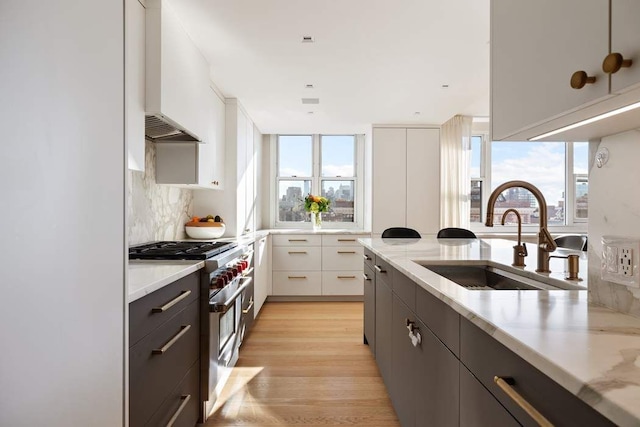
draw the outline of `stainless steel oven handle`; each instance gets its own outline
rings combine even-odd
[[[227,312],[233,305],[235,301],[249,285],[253,279],[252,277],[243,277],[240,279],[244,281],[232,295],[229,299],[222,304],[216,304],[215,308],[215,312],[223,314]]]
[[[242,310],[243,315],[244,314],[248,314],[253,306],[254,306],[254,301],[255,300],[251,299],[249,304],[247,308]]]

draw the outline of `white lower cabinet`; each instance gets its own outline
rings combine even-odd
[[[363,269],[362,265],[363,249],[356,241],[366,235],[339,235],[335,234],[327,235],[277,235],[273,236],[272,258],[273,274],[272,279],[274,296],[358,296],[363,295]]]

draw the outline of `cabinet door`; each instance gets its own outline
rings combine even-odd
[[[270,275],[268,243],[268,235],[258,241],[255,246],[255,270],[254,279],[255,283],[254,290],[254,296],[255,306],[254,315],[257,316],[268,295],[268,282]]]
[[[393,299],[391,336],[392,348],[392,358],[391,383],[389,389],[391,399],[398,418],[402,426],[416,426],[415,410],[416,392],[415,370],[417,366],[417,359],[418,353],[411,343],[406,324],[406,319],[415,322],[416,318],[413,312],[394,294]]]
[[[198,184],[207,187],[217,188],[215,183],[214,172],[216,164],[217,149],[216,140],[216,103],[219,97],[210,87],[206,94],[206,102],[207,131],[204,137],[204,143],[197,145],[198,151]]]
[[[548,0],[530,1],[492,0],[491,7],[491,112],[492,136],[494,140],[506,139],[517,131],[526,128],[607,96],[609,79],[602,70],[601,65],[608,52],[609,31],[608,18],[608,2],[600,0]],[[580,70],[597,78],[596,82],[578,90],[571,88],[569,83],[573,73]]]
[[[628,58],[633,60],[632,66],[628,68],[623,68],[613,75],[611,79],[611,91],[619,93],[637,86],[640,81],[640,25],[637,24],[640,20],[640,3],[636,0],[612,0],[611,28],[611,51],[621,53],[625,59]]]
[[[236,189],[237,194],[236,199],[237,211],[236,215],[237,223],[237,235],[242,235],[246,227],[247,197],[246,191],[247,187],[247,178],[246,174],[247,162],[247,119],[240,109],[236,107],[237,111],[237,121],[236,125],[237,129],[237,144],[236,148],[237,152]]]
[[[375,273],[365,262],[364,267],[364,321],[364,338],[365,344],[368,344],[371,352],[375,355],[375,308],[376,310],[375,301]]]
[[[373,219],[373,233],[382,233],[385,229],[390,227],[405,226],[406,222],[406,129],[400,128],[374,128],[373,133]]]
[[[419,353],[413,375],[416,383],[415,390],[416,425],[421,426],[457,427],[459,423],[459,395],[460,391],[459,378],[460,361],[422,322],[418,321],[418,325],[422,336],[422,344],[414,349]]]
[[[440,228],[440,152],[439,129],[407,129],[406,180],[406,226],[419,231],[422,235],[429,234],[436,234]]]
[[[390,286],[376,274],[375,285],[375,310],[376,314],[375,321],[375,349],[376,361],[384,381],[388,389],[390,388],[391,372],[391,348],[392,336],[391,332],[392,318],[392,292]]]
[[[496,427],[515,427],[520,425],[516,421],[511,415],[475,377],[460,363],[460,427],[485,427],[489,426]]]
[[[252,121],[248,117],[246,120],[246,151],[245,186],[245,211],[244,232],[251,232],[255,231],[255,212],[256,208],[255,179],[255,172],[256,165],[255,160],[254,137],[254,126]]]
[[[133,170],[144,171],[145,167],[145,34],[145,9],[138,0],[125,0],[125,119],[125,134],[128,151],[128,168]]]

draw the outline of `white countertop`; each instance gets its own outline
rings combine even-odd
[[[128,270],[128,291],[129,303],[141,298],[148,294],[161,288],[204,267],[204,261],[144,261],[130,260]]]
[[[556,280],[563,282],[565,259],[551,259],[550,268],[553,272],[549,275],[535,274],[536,258],[535,247],[530,247],[525,269],[511,267],[513,242],[499,239],[373,239],[367,238],[358,240],[429,292],[437,297],[544,373],[618,425],[625,426],[640,426],[640,319],[589,304],[587,290],[556,291],[468,290],[428,270],[414,261],[461,261],[484,260],[499,264],[505,270],[519,270],[527,276],[540,278],[550,283]],[[586,258],[583,253],[580,264],[580,276],[585,278],[581,285],[586,285]],[[571,251],[555,251],[558,255],[579,252]]]

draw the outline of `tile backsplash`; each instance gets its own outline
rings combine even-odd
[[[588,262],[589,292],[591,301],[618,311],[640,317],[640,290],[602,280],[600,272],[603,255],[601,239],[604,235],[622,236],[640,240],[640,169],[638,165],[640,161],[640,131],[635,130],[601,139],[599,146],[593,143],[590,152],[591,164],[589,176],[589,235]],[[593,161],[596,150],[600,147],[606,147],[609,151],[609,161],[599,169]]]
[[[159,240],[173,240],[186,238],[184,230],[184,225],[191,216],[193,200],[193,191],[177,187],[155,184],[155,158],[156,152],[154,143],[147,141],[145,145],[145,172],[129,171],[127,196],[128,200],[128,240],[129,245]]]

